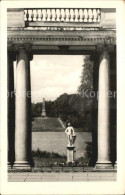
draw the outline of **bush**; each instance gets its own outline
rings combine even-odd
[[[38,151],[32,151],[32,156],[34,157],[47,158],[61,158],[59,159],[64,158],[66,158],[66,155],[61,155],[57,153],[52,152],[52,153],[45,151],[40,151],[39,147],[37,150]]]
[[[86,142],[87,145],[86,146],[84,155],[85,159],[88,159],[89,163],[90,166],[92,162],[92,142]]]

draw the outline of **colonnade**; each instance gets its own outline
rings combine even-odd
[[[28,94],[30,83],[29,85],[30,79],[29,64],[30,60],[29,56],[28,51],[25,46],[21,46],[18,48],[18,52],[16,52],[17,59],[16,76],[16,87],[15,114],[15,158],[14,167],[23,168],[25,168],[30,167],[29,154],[31,151],[30,147],[28,145],[31,141],[31,129],[29,129],[28,124],[28,115],[30,114],[28,108]],[[96,170],[111,169],[113,168],[112,164],[110,160],[110,113],[109,115],[110,107],[109,109],[110,104],[108,94],[110,87],[110,56],[108,50],[104,49],[100,53],[99,70],[98,93],[99,91],[98,106],[98,131],[97,129],[98,150],[97,161],[95,167]],[[10,62],[8,59],[8,63]],[[8,66],[10,65],[9,63]]]

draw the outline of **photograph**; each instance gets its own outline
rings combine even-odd
[[[120,102],[118,81],[119,75],[119,30],[117,17],[119,12],[116,5],[108,6],[104,4],[101,6],[92,4],[68,3],[60,3],[55,2],[39,4],[29,3],[23,5],[23,1],[15,5],[10,1],[3,3],[3,15],[6,22],[2,30],[6,32],[6,37],[3,41],[5,56],[5,69],[1,68],[1,77],[5,83],[6,87],[4,88],[6,95],[1,102],[2,111],[4,107],[3,103],[5,100],[5,115],[0,119],[4,118],[1,127],[5,132],[5,136],[1,129],[1,147],[5,139],[6,146],[4,155],[5,161],[3,159],[5,170],[1,167],[2,173],[5,172],[5,180],[1,182],[5,189],[6,182],[9,190],[3,194],[8,195],[7,192],[11,194],[10,186],[16,186],[14,193],[18,195],[18,186],[35,186],[40,185],[46,188],[45,192],[52,194],[57,194],[55,190],[51,193],[45,186],[63,185],[76,186],[84,185],[89,186],[102,185],[113,186],[119,183],[119,177],[117,167],[117,162],[119,138],[119,100]],[[24,194],[29,194],[29,187],[27,187]],[[66,194],[66,189],[63,190],[60,194]],[[71,194],[77,194],[75,189],[72,193],[69,189]],[[77,191],[85,193],[82,188]],[[39,191],[34,189],[32,195]],[[4,78],[2,71],[6,73]],[[111,194],[112,190],[111,188],[108,193]],[[96,194],[100,194],[100,190]]]

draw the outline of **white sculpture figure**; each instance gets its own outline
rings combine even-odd
[[[65,133],[67,134],[68,140],[68,146],[74,146],[75,141],[76,139],[76,135],[74,129],[71,125],[72,124],[68,123],[68,127],[66,128]]]

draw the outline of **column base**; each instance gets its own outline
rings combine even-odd
[[[30,170],[31,169],[30,165],[28,161],[15,161],[13,168],[23,170],[21,169]]]
[[[113,170],[113,167],[111,162],[109,161],[104,161],[100,162],[102,161],[97,161],[96,165],[95,166],[95,171],[109,171]]]
[[[114,170],[118,171],[117,170],[117,160],[114,165]]]
[[[10,162],[8,162],[8,163],[7,167],[8,165],[8,170],[12,169],[12,166]]]

